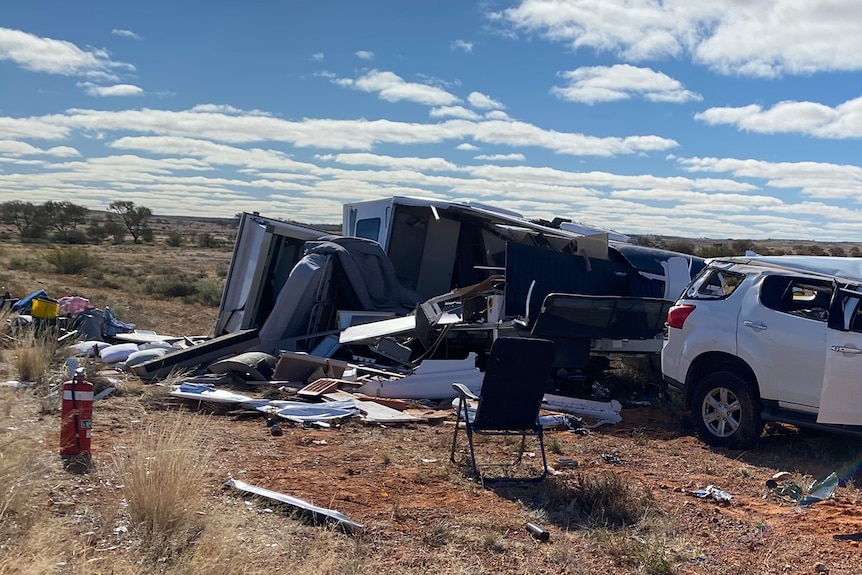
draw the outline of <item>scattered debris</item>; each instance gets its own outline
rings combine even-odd
[[[604,402],[581,399],[551,394],[544,394],[543,408],[570,414],[596,419],[597,423],[588,427],[597,427],[606,423],[615,424],[623,421],[620,412],[623,406],[616,400]]]
[[[729,503],[732,499],[732,495],[724,491],[719,489],[712,485],[708,485],[707,487],[697,490],[689,492],[693,496],[704,499],[709,498],[721,503]]]
[[[533,523],[526,523],[526,530],[536,539],[542,542],[547,542],[550,538],[550,533],[546,530],[539,526]]]
[[[619,455],[607,453],[602,453],[601,457],[605,462],[610,464],[615,465],[621,466],[627,464],[626,460],[619,456]]]
[[[840,481],[835,471],[813,482],[806,491],[797,484],[791,480],[781,484],[779,481],[786,479],[791,475],[787,472],[779,472],[766,482],[766,487],[774,494],[780,498],[802,505],[809,505],[832,497]]]
[[[358,535],[364,533],[364,525],[352,521],[343,514],[337,511],[316,506],[300,499],[243,482],[234,478],[225,483],[225,488],[230,488],[285,504],[305,514],[316,524],[321,523],[334,523],[348,533]]]

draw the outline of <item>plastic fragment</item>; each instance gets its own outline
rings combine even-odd
[[[732,495],[724,491],[719,489],[712,485],[708,485],[707,487],[690,492],[693,495],[700,498],[711,498],[720,502],[726,502],[732,500]]]

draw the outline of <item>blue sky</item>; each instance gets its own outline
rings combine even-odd
[[[402,195],[485,202],[544,219],[558,216],[630,234],[862,241],[862,33],[862,4],[855,0],[540,0],[286,1],[80,2],[31,0],[5,3],[0,17],[0,200],[69,200],[96,209],[120,198],[150,207],[157,214],[231,216],[241,210],[310,223],[339,223],[343,202]]]

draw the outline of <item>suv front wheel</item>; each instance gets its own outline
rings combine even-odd
[[[752,384],[733,371],[720,371],[709,374],[698,383],[692,398],[692,413],[698,434],[708,445],[738,449],[745,449],[755,442],[760,436],[763,426],[760,416],[761,408],[759,399]]]

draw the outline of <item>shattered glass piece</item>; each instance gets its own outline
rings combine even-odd
[[[807,505],[831,498],[839,482],[838,475],[834,471],[825,477],[814,482],[809,488],[808,493],[800,502],[801,505]]]

